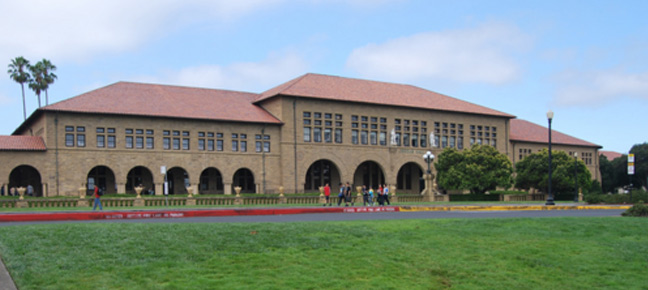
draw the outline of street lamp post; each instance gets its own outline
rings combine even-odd
[[[574,172],[575,191],[574,196],[574,202],[576,202],[577,203],[579,201],[578,196],[578,166],[577,157],[578,153],[576,152],[574,152],[575,167]]]
[[[434,157],[434,156],[431,151],[427,151],[424,155],[423,157],[425,161],[426,161],[428,166],[427,173],[427,174],[431,174],[431,169],[430,165],[432,161],[433,163]]]
[[[546,203],[546,205],[555,205],[554,200],[554,198],[552,194],[552,154],[551,125],[554,113],[550,110],[547,112],[548,126],[548,139],[549,167],[548,172],[549,176],[548,181],[548,197]]]

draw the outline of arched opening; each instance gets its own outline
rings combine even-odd
[[[169,194],[188,194],[186,187],[190,186],[190,182],[189,177],[187,171],[180,167],[175,167],[168,170],[167,173],[168,188]]]
[[[204,170],[201,174],[200,179],[199,190],[200,194],[224,194],[224,186],[221,173],[215,168],[211,167]]]
[[[30,191],[32,196],[43,196],[42,189],[41,176],[37,169],[31,166],[26,165],[22,165],[13,169],[10,174],[9,181],[9,188],[16,187],[14,188],[23,187],[27,189],[25,192],[26,197]],[[16,194],[18,194],[16,190]]]
[[[88,195],[92,194],[94,190],[94,185],[96,185],[100,188],[107,194],[116,194],[116,184],[114,175],[113,171],[109,168],[105,166],[97,166],[90,170],[87,176],[87,183]]]
[[[375,189],[380,185],[385,183],[384,173],[380,165],[373,161],[367,161],[359,165],[355,172],[352,186],[355,188],[355,186],[360,186],[364,185]]]
[[[155,190],[153,180],[153,176],[151,172],[148,168],[141,166],[137,166],[130,170],[127,176],[126,188],[125,189],[127,194],[136,194],[134,187],[140,186],[144,187],[143,193],[144,193],[150,190]]]
[[[236,171],[233,178],[232,189],[234,193],[234,187],[238,186],[242,188],[240,193],[255,193],[256,189],[254,181],[254,177],[252,173],[249,169],[243,168]]]
[[[419,193],[423,190],[425,186],[422,178],[423,172],[419,165],[413,162],[410,162],[403,165],[400,169],[397,176],[397,188],[400,192],[412,194]]]
[[[304,189],[306,191],[318,191],[320,186],[323,186],[328,183],[331,187],[336,186],[341,182],[339,170],[337,168],[334,163],[328,160],[318,160],[313,163],[309,168],[306,174],[306,177]]]

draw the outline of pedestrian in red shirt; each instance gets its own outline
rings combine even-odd
[[[329,206],[333,206],[332,205],[330,201],[330,187],[328,183],[327,183],[324,188],[324,193],[326,201],[324,205],[325,207],[328,202]]]

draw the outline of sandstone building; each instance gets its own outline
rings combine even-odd
[[[0,136],[0,181],[6,193],[10,187],[33,185],[38,196],[77,195],[79,186],[90,188],[96,184],[110,193],[131,193],[139,183],[155,194],[162,194],[165,176],[168,181],[170,194],[186,193],[187,187],[202,194],[231,194],[234,186],[241,186],[244,192],[273,193],[282,185],[287,193],[316,191],[319,186],[329,182],[335,190],[340,182],[376,187],[380,184],[396,185],[398,193],[418,193],[424,188],[420,179],[427,166],[421,156],[430,149],[436,156],[446,147],[463,149],[475,144],[489,145],[508,155],[514,163],[530,153],[547,147],[547,129],[505,113],[413,86],[316,74],[306,74],[260,94],[212,89],[120,82],[38,109],[10,136]],[[578,153],[578,158],[584,160],[593,177],[600,180],[597,157],[600,146],[554,131],[553,138],[554,149]]]

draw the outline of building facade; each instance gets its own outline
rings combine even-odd
[[[10,187],[33,185],[37,196],[77,195],[80,187],[91,188],[96,184],[108,193],[132,193],[137,185],[145,187],[147,192],[162,194],[165,178],[170,194],[186,193],[188,189],[201,194],[231,194],[234,186],[240,186],[243,192],[272,193],[283,187],[286,192],[313,192],[328,182],[335,191],[340,183],[377,187],[381,184],[395,185],[398,193],[419,193],[423,188],[421,177],[427,166],[421,155],[430,150],[437,156],[447,146],[461,150],[475,144],[489,145],[508,155],[514,163],[524,154],[546,147],[546,129],[540,134],[543,127],[517,119],[512,115],[412,86],[315,74],[307,74],[259,94],[220,90],[122,82],[98,89],[37,110],[10,136],[0,136],[0,182],[7,193]],[[598,155],[599,146],[558,132],[561,137],[554,150],[579,152],[583,159]],[[599,179],[598,158],[587,165],[595,179]],[[527,136],[516,131],[516,127],[527,133],[533,127],[537,132]]]

